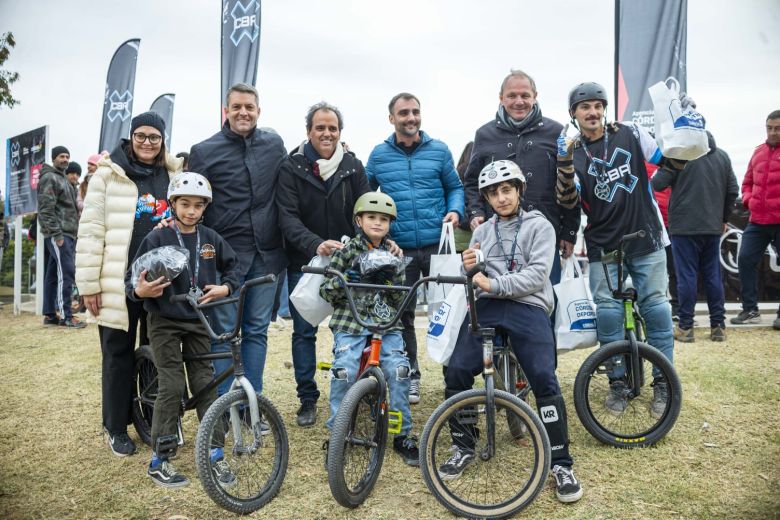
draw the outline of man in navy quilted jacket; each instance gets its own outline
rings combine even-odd
[[[405,92],[393,97],[389,104],[389,122],[396,128],[393,134],[373,149],[366,166],[366,172],[373,189],[379,188],[393,198],[397,206],[398,216],[391,226],[391,237],[404,251],[404,255],[412,260],[406,268],[406,284],[411,285],[422,276],[428,276],[431,255],[436,254],[443,222],[452,222],[455,228],[464,216],[464,191],[455,167],[451,152],[443,142],[432,138],[420,129],[421,123],[420,103],[417,97]],[[404,342],[412,370],[409,397],[409,402],[413,404],[419,402],[420,396],[419,391],[420,373],[417,358],[417,344],[414,326],[415,306],[413,301],[402,316]]]

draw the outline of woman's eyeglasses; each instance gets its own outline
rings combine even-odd
[[[142,133],[138,132],[132,134],[133,139],[137,144],[142,144],[148,139],[149,143],[154,145],[160,143],[162,139],[162,136],[158,134],[149,134],[149,135]]]

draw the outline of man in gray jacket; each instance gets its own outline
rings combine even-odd
[[[71,304],[73,287],[75,280],[75,246],[78,228],[77,192],[66,176],[65,171],[69,164],[69,151],[63,146],[55,146],[52,150],[52,166],[46,164],[42,167],[37,188],[38,212],[38,220],[44,240],[47,256],[44,272],[44,300],[43,305],[44,325],[58,325],[70,328],[84,328],[86,323],[73,318]]]
[[[674,334],[676,340],[683,342],[694,342],[693,324],[694,310],[697,298],[697,279],[700,274],[706,291],[711,326],[710,339],[716,341],[725,341],[725,299],[720,266],[720,237],[725,229],[730,210],[739,193],[739,189],[729,156],[717,147],[713,136],[708,132],[710,151],[701,158],[688,162],[679,173],[660,168],[651,180],[653,190],[660,191],[671,185],[672,189],[669,205],[669,229],[677,278],[679,324],[675,327]]]

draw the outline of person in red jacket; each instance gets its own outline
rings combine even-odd
[[[760,317],[757,304],[757,290],[756,269],[768,244],[772,243],[776,250],[780,250],[780,110],[774,110],[766,119],[767,141],[757,147],[750,161],[742,185],[742,203],[750,212],[749,223],[743,233],[738,259],[738,266],[741,285],[742,312],[731,320],[731,324],[760,323]],[[780,308],[773,324],[773,328],[780,331]]]

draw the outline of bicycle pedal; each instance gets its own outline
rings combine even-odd
[[[395,434],[400,434],[402,426],[403,421],[401,412],[392,410],[388,412],[388,433]]]
[[[317,366],[317,370],[326,371],[330,370],[332,367],[332,363],[328,362],[318,362],[316,366]]]

